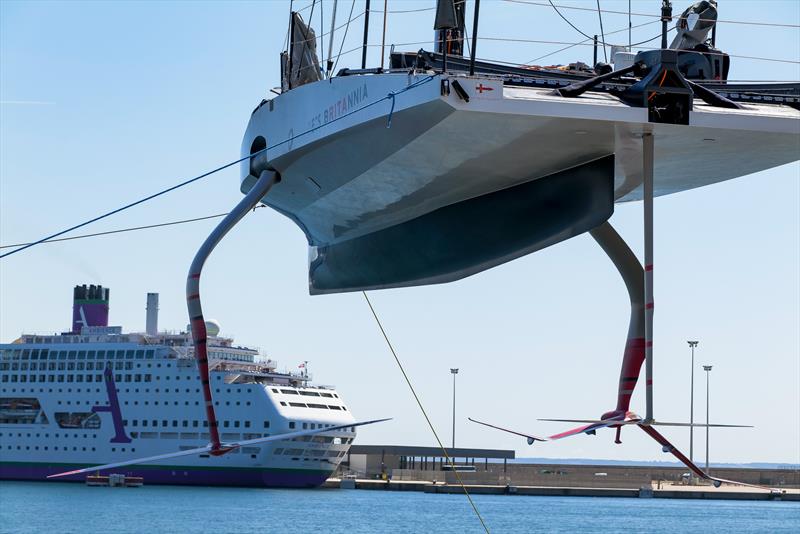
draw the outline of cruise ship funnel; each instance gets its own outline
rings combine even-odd
[[[73,297],[72,333],[80,333],[83,327],[91,327],[98,326],[103,327],[108,326],[109,300],[110,292],[109,288],[105,288],[101,285],[84,285],[75,286]]]

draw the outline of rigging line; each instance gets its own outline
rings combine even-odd
[[[580,42],[571,44],[567,46],[525,62],[523,65],[528,65],[535,62],[555,54],[577,46],[586,45],[590,39],[586,39]],[[653,40],[661,37],[661,33],[660,33],[646,40],[631,44],[629,47],[644,44]],[[630,29],[646,26],[660,22],[660,20],[653,20],[633,26]],[[629,30],[629,28],[624,28],[622,29],[613,31],[608,33],[607,35],[611,35],[623,32],[624,31]],[[669,31],[676,29],[672,28]]]
[[[597,10],[599,18],[601,33],[602,40],[604,44],[603,45],[603,49],[604,59],[607,64],[608,60],[605,42],[605,36],[603,26],[602,14],[600,6],[600,0],[596,0],[597,2]]]
[[[479,520],[484,530],[489,534],[489,530],[472,498],[463,482],[459,473],[455,468],[453,461],[444,446],[435,429],[402,364],[366,292],[362,290],[362,293],[389,349],[417,403],[425,419],[445,457],[453,470],[459,483],[471,506]]]
[[[182,224],[222,217],[228,213],[221,213],[212,215],[201,217],[161,223],[113,230],[69,237],[59,238],[43,241],[43,244],[80,239],[100,236],[127,232]],[[23,246],[31,243],[19,243],[8,245],[0,245],[1,249]],[[264,207],[262,205],[257,207]]]
[[[28,244],[4,254],[0,255],[0,259],[4,258],[60,236],[77,229],[88,225],[100,220],[148,201],[195,182],[227,168],[249,159],[267,150],[267,147],[249,155],[223,165],[158,192],[135,201],[91,219]]]
[[[697,19],[697,21],[712,22],[716,22],[745,25],[780,27],[798,29],[800,25],[796,24],[744,21],[717,19]],[[546,7],[551,5],[542,2],[538,2],[527,0],[500,0],[504,2]],[[583,11],[589,11],[593,12],[597,9],[576,6],[562,5],[558,5],[559,8]],[[633,12],[629,14],[632,16],[657,18],[660,20],[661,16],[650,13],[641,13]],[[613,14],[628,15],[629,11],[602,10],[604,13]],[[675,20],[680,18],[680,16],[673,16],[670,20]]]
[[[340,45],[339,54],[336,58],[333,68],[331,72],[335,72],[339,62],[339,58],[342,54],[342,50],[345,42],[351,20],[353,20],[352,15],[354,8],[356,0],[352,0],[350,12],[346,25],[344,34]]]
[[[312,26],[313,20],[314,9],[317,0],[313,0],[309,17],[309,20],[306,29],[303,33],[303,48],[302,48],[299,61],[300,65],[298,69],[298,76],[301,69],[305,52],[309,41],[313,39],[309,39],[309,32],[313,30]],[[309,66],[313,66],[313,61],[312,59]],[[294,24],[294,20],[292,20],[292,24]],[[316,42],[316,36],[314,40]],[[291,77],[291,71],[290,73],[290,79]]]
[[[576,31],[588,39],[593,39],[593,37],[588,35],[579,29],[560,12],[558,8],[555,4],[553,4],[552,0],[548,0],[549,3],[555,11],[559,16],[561,18],[570,26]]]
[[[320,35],[320,37],[324,37],[328,36],[333,32],[347,26],[347,23],[344,23],[336,27],[331,30]],[[362,11],[350,20],[350,22],[354,21],[358,19],[363,16],[366,12]],[[298,44],[303,42],[303,40],[298,40],[294,43]]]
[[[339,120],[343,119],[387,100],[393,99],[398,95],[427,83],[434,79],[436,75],[430,75],[368,104],[339,116],[328,122],[311,128],[270,146],[265,147],[239,159],[227,163],[214,169],[153,194],[66,229],[1,255],[0,259],[11,255],[95,222],[185,186],[232,166],[252,158],[270,149],[276,148],[303,136],[325,127]]]

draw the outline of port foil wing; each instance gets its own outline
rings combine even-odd
[[[85,473],[103,471],[113,468],[150,463],[166,459],[202,454],[206,453],[213,454],[214,452],[211,444],[202,447],[130,460],[101,465],[49,475],[48,479],[57,478]],[[240,441],[235,443],[223,444],[222,449],[226,452],[245,446],[283,440],[329,432],[388,421],[389,418],[380,419],[353,423],[312,430],[308,430],[279,434],[271,436]]]
[[[625,422],[617,419],[597,420],[573,420],[541,419],[548,421],[573,422],[585,422],[590,423],[560,433],[545,437],[541,437],[519,432],[469,418],[470,421],[513,434],[528,438],[530,445],[535,441],[553,441],[580,434],[593,432],[599,429],[615,425],[628,424],[634,424],[636,421]]]
[[[502,431],[512,434],[527,438],[531,444],[534,441],[548,441],[548,438],[540,437],[527,434],[508,429],[477,420],[470,418],[468,418],[469,421]]]

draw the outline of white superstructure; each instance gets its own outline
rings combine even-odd
[[[12,343],[0,345],[0,479],[41,479],[70,467],[82,467],[165,453],[207,445],[209,437],[198,373],[190,333],[123,333],[121,327],[83,326],[80,334],[24,335]],[[231,338],[208,336],[212,391],[222,440],[228,442],[252,439],[269,435],[355,422],[348,408],[334,388],[311,385],[308,373],[277,373],[275,361],[261,358],[257,350],[235,345]],[[204,455],[175,459],[170,463],[125,467],[122,472],[143,476],[146,483],[294,486],[318,486],[334,471],[345,455],[356,433],[340,431],[239,449],[220,457]]]

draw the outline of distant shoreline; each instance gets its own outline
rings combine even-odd
[[[506,461],[510,464],[545,464],[574,465],[598,465],[644,467],[684,467],[683,463],[668,461],[623,460],[603,459],[580,459],[558,458],[519,457]],[[792,463],[757,462],[743,463],[725,463],[711,462],[710,467],[715,468],[772,469],[800,470],[800,464]],[[489,463],[497,463],[490,460]]]

